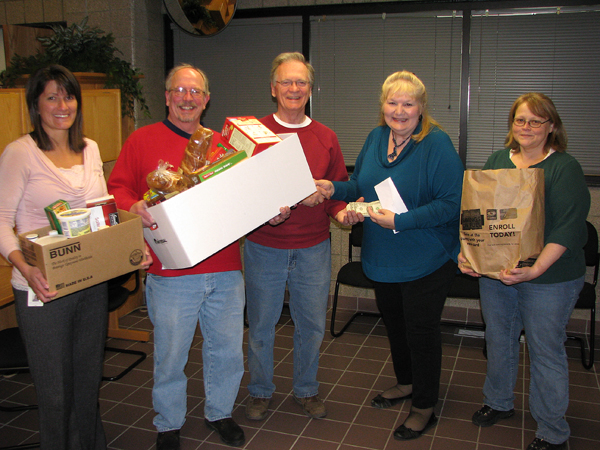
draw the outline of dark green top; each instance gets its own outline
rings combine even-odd
[[[548,284],[574,280],[584,275],[586,269],[583,248],[587,240],[587,230],[585,222],[590,208],[590,196],[581,167],[575,158],[566,153],[555,152],[544,160],[529,167],[544,169],[545,191],[545,219],[544,244],[553,243],[559,244],[567,248],[565,252],[546,272],[536,279],[530,281],[533,283]],[[496,152],[490,156],[483,169],[517,168],[510,158],[510,149],[505,149]]]

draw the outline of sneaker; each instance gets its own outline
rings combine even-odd
[[[552,444],[544,440],[539,438],[535,438],[532,442],[527,448],[527,450],[561,450],[566,449],[566,441],[560,444]]]
[[[484,405],[480,410],[476,411],[472,417],[472,423],[478,426],[483,427],[488,427],[493,425],[500,420],[509,418],[514,415],[514,409],[507,411],[494,410],[490,406]]]
[[[302,406],[304,412],[308,417],[316,419],[322,418],[326,417],[327,413],[324,403],[319,397],[318,395],[307,397],[299,398],[294,394],[293,396],[294,400]]]
[[[157,450],[180,450],[180,430],[171,430],[164,432],[159,432],[157,437],[156,446]]]
[[[264,420],[268,413],[268,409],[270,402],[270,398],[251,397],[251,395],[246,405],[245,415],[247,419],[257,421]]]

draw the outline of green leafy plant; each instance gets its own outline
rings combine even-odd
[[[130,63],[119,58],[115,53],[123,53],[113,45],[115,40],[112,33],[105,34],[98,27],[91,27],[87,26],[88,18],[86,17],[78,24],[73,24],[68,27],[59,25],[51,27],[55,34],[49,37],[38,37],[43,49],[35,55],[25,57],[15,54],[11,59],[10,66],[0,74],[0,83],[4,88],[14,87],[18,79],[25,74],[32,74],[37,70],[50,64],[60,64],[74,72],[90,72],[106,74],[105,88],[119,88],[121,92],[122,115],[133,117],[135,100],[139,105],[140,109],[146,116],[150,116],[139,79],[142,74],[137,68],[133,68]]]

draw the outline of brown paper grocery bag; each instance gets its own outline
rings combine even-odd
[[[544,176],[543,169],[522,169],[476,170],[466,170],[464,175],[461,208],[461,222],[460,229],[461,251],[468,261],[467,265],[479,274],[498,279],[500,270],[514,268],[520,265],[531,265],[543,249],[544,231]]]

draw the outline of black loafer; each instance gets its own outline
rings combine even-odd
[[[180,430],[171,430],[164,432],[159,432],[157,437],[156,446],[157,450],[180,450]]]
[[[219,437],[225,444],[236,447],[242,446],[245,442],[245,437],[244,432],[232,418],[227,418],[211,422],[206,419],[204,421],[208,428],[218,433]]]
[[[415,439],[419,437],[429,429],[437,424],[438,420],[434,413],[432,413],[427,423],[423,429],[419,431],[413,430],[407,427],[403,424],[397,428],[394,432],[394,438],[397,440],[411,440]]]
[[[386,409],[391,407],[405,400],[412,398],[412,393],[402,397],[390,398],[384,398],[380,393],[376,397],[371,400],[371,406],[380,409]]]
[[[483,427],[488,427],[493,425],[500,420],[509,418],[514,415],[514,409],[507,411],[501,411],[492,409],[489,405],[484,405],[480,410],[476,411],[472,417],[472,423],[478,426]]]
[[[527,450],[561,450],[566,449],[566,441],[560,444],[552,444],[544,440],[539,438],[535,438],[532,442],[527,448]]]

